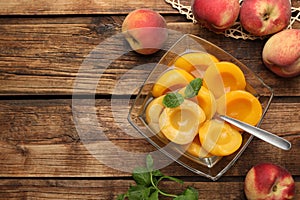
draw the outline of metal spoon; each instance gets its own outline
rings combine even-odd
[[[220,115],[217,117],[241,129],[255,136],[260,139],[264,140],[264,141],[269,143],[275,146],[284,150],[289,150],[291,147],[291,143],[288,141],[282,138],[267,131],[240,121],[227,116],[221,115]]]

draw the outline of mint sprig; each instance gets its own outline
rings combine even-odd
[[[177,92],[170,93],[166,94],[164,98],[163,99],[163,105],[169,108],[174,108],[182,104],[183,103],[185,98],[191,98],[197,95],[202,86],[202,79],[200,78],[196,78],[190,82],[186,87],[185,92],[184,90],[184,95],[180,94]]]
[[[183,95],[180,94],[176,92],[174,93],[170,93],[166,94],[166,95],[163,99],[163,105],[169,108],[173,108],[177,107],[183,103],[184,99]]]
[[[133,200],[159,200],[160,195],[173,198],[173,200],[197,200],[199,195],[197,190],[189,186],[183,193],[178,195],[176,194],[172,194],[166,193],[161,190],[158,185],[162,180],[167,179],[178,183],[183,184],[183,181],[177,178],[169,176],[164,175],[158,170],[153,170],[153,160],[151,155],[147,155],[146,160],[146,167],[138,167],[134,169],[132,176],[135,181],[136,185],[130,187],[125,194],[120,194],[117,198],[117,200],[126,200],[124,199]]]
[[[196,78],[190,82],[186,87],[185,92],[184,90],[185,98],[191,98],[197,95],[202,86],[202,79],[198,78]]]

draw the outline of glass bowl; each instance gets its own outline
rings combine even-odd
[[[215,181],[223,175],[237,160],[242,154],[252,140],[253,136],[244,132],[242,135],[243,139],[242,144],[239,149],[232,154],[224,157],[215,156],[203,158],[196,157],[186,152],[181,146],[170,141],[163,137],[159,130],[152,129],[147,123],[145,117],[145,109],[149,103],[153,98],[151,91],[154,84],[160,75],[167,70],[168,70],[177,57],[187,52],[206,52],[211,54],[218,58],[221,61],[228,61],[233,63],[241,69],[245,76],[246,82],[246,86],[245,90],[257,97],[262,106],[263,110],[262,115],[257,125],[258,127],[260,125],[271,102],[273,97],[272,89],[268,86],[252,71],[242,63],[231,55],[215,45],[203,39],[193,35],[187,34],[181,37],[163,56],[145,81],[138,94],[129,112],[128,119],[131,125],[137,129],[152,145],[169,157],[184,167],[197,174],[208,178]]]

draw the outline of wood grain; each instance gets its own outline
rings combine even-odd
[[[172,5],[167,3],[163,0],[156,0],[146,1],[142,0],[130,2],[130,3],[120,0],[71,0],[67,1],[61,0],[51,0],[47,1],[37,0],[33,1],[29,0],[13,0],[9,1],[1,0],[0,3],[0,11],[1,15],[66,15],[70,14],[74,15],[87,14],[126,14],[131,11],[138,8],[147,8],[155,10],[161,12],[159,13],[177,14],[178,10],[172,8]],[[180,0],[181,5],[190,6],[190,0]],[[292,0],[292,5],[298,9],[300,3],[296,0]]]
[[[151,9],[156,10],[162,13],[177,13],[177,11],[172,8],[172,6],[160,0],[144,1],[139,0],[130,2],[130,3],[120,0],[71,0],[67,1],[61,0],[53,0],[47,1],[37,0],[33,1],[29,0],[13,0],[9,1],[1,0],[0,3],[0,11],[1,15],[53,15],[80,14],[124,14],[129,12],[137,8],[147,8]],[[190,1],[182,1],[188,3]]]
[[[22,23],[16,18],[0,19],[3,23],[0,27],[0,95],[72,95],[75,83],[80,83],[82,93],[111,94],[125,94],[131,88],[141,85],[148,74],[161,57],[164,51],[148,56],[142,56],[130,51],[129,47],[120,33],[120,29],[124,16],[109,17],[105,16],[102,17],[91,17],[75,19],[71,18],[49,18],[26,20]],[[195,34],[213,43],[227,51],[244,63],[262,78],[266,84],[273,88],[276,96],[300,96],[300,78],[287,79],[277,77],[264,66],[261,59],[261,52],[265,41],[245,41],[237,40],[216,34],[189,22],[180,22],[181,18],[168,16],[168,23],[172,36],[165,46],[165,51],[172,45],[179,36],[185,33]],[[123,90],[116,90],[115,86],[122,80],[122,85],[128,87]],[[79,72],[83,69],[86,70],[83,74]],[[89,88],[95,86],[95,91]]]
[[[282,151],[258,139],[254,139],[238,161],[216,183],[196,175],[175,162],[160,169],[164,174],[178,177],[184,180],[185,184],[181,186],[168,181],[160,185],[167,191],[178,193],[187,185],[195,187],[200,193],[199,199],[234,199],[245,200],[243,185],[245,175],[253,165],[266,161],[281,165],[291,172],[296,182],[296,199],[300,199],[299,169],[300,145],[300,105],[299,101],[300,91],[300,81],[298,77],[291,79],[279,78],[265,68],[261,59],[261,52],[266,39],[251,41],[237,40],[214,33],[188,20],[163,0],[142,1],[98,0],[64,0],[46,1],[14,0],[8,1],[0,0],[0,167],[0,199],[115,199],[117,195],[126,191],[133,182],[130,169],[124,171],[116,167],[131,163],[136,165],[143,164],[144,159],[137,160],[136,156],[157,150],[128,123],[126,118],[134,97],[145,78],[164,53],[177,39],[172,34],[163,50],[150,56],[141,56],[131,51],[124,38],[113,38],[121,34],[122,22],[128,13],[137,8],[150,8],[162,13],[167,22],[170,32],[180,35],[188,33],[197,35],[215,44],[239,59],[263,79],[265,83],[273,88],[275,97],[263,121],[261,127],[289,140],[292,144],[291,151]],[[75,108],[71,98],[95,98],[95,106],[85,103]],[[122,150],[129,153],[126,158],[110,147],[112,144]],[[165,156],[161,156],[156,162],[171,161]],[[106,163],[105,157],[117,165],[112,166]],[[293,6],[299,7],[299,1],[293,0]],[[72,96],[75,90],[82,96]],[[294,28],[300,28],[300,23],[296,22]],[[191,1],[181,0],[187,6]]]
[[[113,111],[110,100],[100,99],[96,100],[97,125],[93,124],[93,115],[90,115],[88,107],[76,108],[76,112],[85,114],[79,116],[83,117],[83,121],[74,122],[74,116],[72,112],[72,101],[67,99],[55,99],[53,100],[1,100],[0,109],[0,121],[1,125],[0,146],[0,163],[1,167],[0,172],[0,176],[21,177],[114,177],[130,176],[130,173],[120,171],[106,165],[91,149],[89,145],[91,140],[98,141],[100,145],[106,145],[106,141],[96,135],[102,130],[110,142],[127,152],[142,153],[154,151],[157,150],[138,134],[138,133],[127,121],[126,117],[129,109],[128,105],[118,106],[118,111]],[[291,171],[295,176],[300,175],[299,162],[299,149],[300,145],[299,134],[300,130],[299,123],[300,103],[286,103],[275,102],[270,108],[262,125],[263,128],[275,133],[291,141],[293,148],[289,151],[283,151],[255,138],[244,153],[244,154],[236,164],[225,176],[243,176],[251,166],[262,161],[269,161],[283,165]],[[171,168],[174,175],[183,176],[194,176],[194,174],[175,163],[174,163],[162,170],[168,172]],[[120,158],[116,152],[107,150],[109,151],[101,152],[113,162],[120,163]],[[78,132],[75,125],[79,122],[83,122],[84,127],[94,127],[91,133]],[[127,157],[128,161],[139,163],[142,161],[132,157]],[[294,113],[292,118],[290,113]],[[122,104],[124,100],[120,100]],[[251,156],[251,160],[247,159]]]
[[[13,179],[5,179],[0,182],[1,199],[9,199],[14,198],[19,199],[23,198],[34,199],[92,199],[99,200],[116,199],[117,195],[124,193],[128,190],[129,186],[135,183],[131,180],[80,180],[76,179],[68,180],[55,179],[37,180],[33,179],[17,181]],[[238,181],[222,182],[192,182],[184,178],[182,179],[186,182],[182,185],[166,181],[159,186],[162,189],[172,193],[179,194],[188,186],[192,186],[199,191],[199,200],[212,199],[224,200],[228,199],[233,200],[246,200],[243,190],[243,184],[242,180]],[[300,194],[298,190],[296,190],[295,200],[300,198]],[[300,183],[296,182],[296,188],[300,188]],[[169,199],[167,198],[159,198],[162,199]]]

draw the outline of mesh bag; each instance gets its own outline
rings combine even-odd
[[[221,33],[227,37],[231,37],[237,39],[242,39],[246,40],[249,39],[251,40],[260,39],[263,37],[258,37],[248,33],[249,32],[244,31],[239,21],[236,21],[234,25],[230,28]],[[192,13],[191,6],[190,4],[191,0],[165,0],[166,3],[171,4],[173,8],[178,10],[180,14],[185,15],[187,19],[192,21],[193,23],[197,23]],[[293,24],[297,21],[298,22],[300,22],[300,8],[292,7],[292,15],[290,20],[290,24],[288,25],[287,29],[289,29],[293,28]],[[242,0],[240,0],[240,5],[242,2]]]

